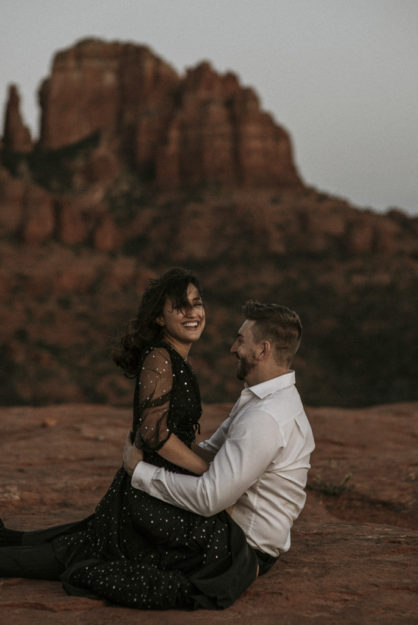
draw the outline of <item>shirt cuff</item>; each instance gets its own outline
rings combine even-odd
[[[136,466],[132,475],[131,482],[132,487],[146,492],[151,495],[151,483],[155,473],[158,468],[155,466],[144,461],[140,461]]]

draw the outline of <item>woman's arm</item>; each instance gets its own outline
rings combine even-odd
[[[208,463],[188,447],[173,433],[168,420],[170,412],[170,395],[173,383],[172,367],[169,354],[165,348],[158,347],[151,352],[144,361],[139,380],[139,401],[141,405],[141,413],[136,436],[136,443],[139,448],[143,446],[153,450],[166,460],[197,475],[202,475],[208,468]]]
[[[188,470],[197,475],[201,475],[207,471],[209,467],[208,462],[191,450],[173,433],[172,433],[168,439],[161,448],[157,450],[157,453],[166,460],[176,465]]]
[[[195,443],[193,443],[191,447],[192,451],[196,454],[208,464],[213,461],[213,457],[214,458],[216,454],[215,453],[204,448]]]
[[[163,446],[157,453],[170,462],[188,470],[197,475],[201,475],[208,470],[208,465],[205,461],[192,451],[173,433]],[[124,468],[130,476],[138,463],[143,460],[143,451],[137,447],[132,443],[129,433],[125,441],[125,445],[123,455],[123,460]]]

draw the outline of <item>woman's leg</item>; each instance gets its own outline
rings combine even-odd
[[[9,529],[5,527],[1,519],[0,520],[0,547],[5,546],[20,545],[22,541],[23,532]]]
[[[64,568],[62,564],[56,558],[52,545],[49,543],[44,543],[39,545],[25,546],[18,545],[14,546],[0,547],[0,577],[20,577],[36,579],[58,580]]]
[[[124,559],[113,561],[88,564],[64,575],[63,580],[63,585],[68,594],[80,594],[79,590],[83,588],[99,598],[106,599],[113,603],[139,609],[169,609],[180,608],[185,609],[193,606],[193,598],[194,586],[178,571],[169,571],[160,569],[157,564],[152,563],[152,557],[145,557],[143,562]]]

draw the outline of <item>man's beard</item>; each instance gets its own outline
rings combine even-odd
[[[239,380],[245,380],[255,365],[255,363],[251,362],[250,362],[245,358],[239,358],[236,375]]]

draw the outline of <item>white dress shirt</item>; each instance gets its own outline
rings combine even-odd
[[[290,529],[303,508],[306,497],[305,491],[310,455],[314,448],[314,441],[310,425],[303,408],[299,394],[295,386],[295,373],[291,372],[251,387],[245,387],[228,417],[210,439],[200,445],[216,455],[207,472],[199,477],[177,474],[142,461],[137,466],[132,477],[132,486],[169,503],[204,516],[210,516],[233,505],[232,517],[245,533],[248,543],[253,547],[274,557],[290,548]]]

